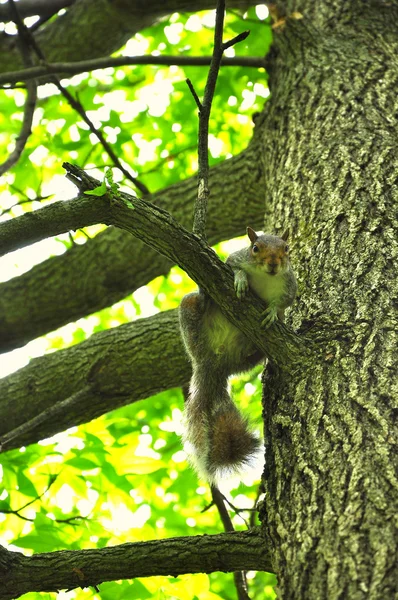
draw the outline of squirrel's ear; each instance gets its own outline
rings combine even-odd
[[[254,243],[258,239],[258,235],[252,228],[248,226],[247,229],[247,234],[251,242]]]
[[[289,237],[290,233],[289,227],[282,235],[281,238],[282,239],[285,241],[287,241]]]

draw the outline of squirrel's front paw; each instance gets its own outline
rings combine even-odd
[[[238,273],[240,274],[235,274],[234,283],[234,285],[237,297],[241,300],[245,297],[248,291],[249,287],[248,281],[246,275],[243,273]]]
[[[267,328],[269,328],[277,318],[277,309],[274,305],[269,305],[266,310],[262,312],[262,316],[264,317],[261,323],[262,327]]]

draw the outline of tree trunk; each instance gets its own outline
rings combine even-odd
[[[281,599],[351,600],[397,598],[397,470],[396,433],[393,429],[398,393],[396,364],[397,332],[397,202],[398,154],[397,150],[398,10],[389,3],[375,2],[368,6],[361,2],[323,4],[299,1],[284,3],[288,17],[281,32],[277,34],[269,66],[272,97],[263,114],[265,193],[270,202],[270,218],[266,215],[266,229],[290,225],[293,239],[292,261],[299,278],[300,296],[293,310],[293,325],[309,330],[318,345],[310,368],[296,369],[288,379],[273,367],[264,376],[264,405],[266,456],[264,480],[266,495],[262,513],[265,541],[272,549],[273,567],[278,576]]]

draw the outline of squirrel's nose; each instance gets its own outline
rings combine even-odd
[[[268,272],[272,274],[274,274],[278,272],[279,266],[280,265],[279,261],[275,260],[272,260],[267,262],[268,268]]]

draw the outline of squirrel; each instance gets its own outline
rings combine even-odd
[[[228,379],[230,375],[249,370],[264,358],[262,352],[257,349],[248,337],[237,328],[226,318],[217,305],[206,293],[200,289],[183,297],[179,310],[180,328],[184,344],[192,364],[193,372],[184,412],[185,430],[184,438],[188,452],[189,459],[199,474],[213,484],[227,475],[237,473],[252,462],[260,448],[260,441],[250,428],[248,419],[240,413],[228,392]],[[293,303],[297,288],[296,279],[289,261],[288,230],[280,237],[272,235],[259,235],[251,228],[247,226],[247,234],[251,242],[249,246],[231,254],[225,262],[233,269],[235,290],[239,299],[243,301],[250,287],[267,305],[263,314],[262,326],[267,329],[278,318],[283,321],[285,309]]]

